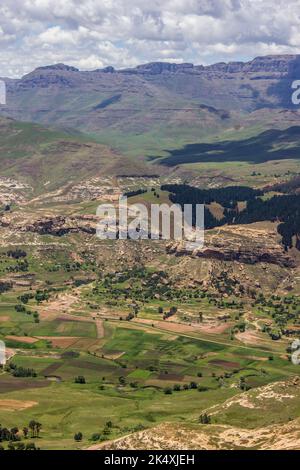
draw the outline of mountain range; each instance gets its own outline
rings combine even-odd
[[[81,71],[74,67],[62,64],[41,67],[19,79],[4,79],[7,85],[7,106],[1,108],[1,113],[16,120],[36,122],[48,126],[77,130],[88,134],[99,141],[132,156],[143,157],[151,155],[166,156],[165,150],[179,148],[185,145],[208,140],[217,136],[226,138],[228,132],[236,131],[237,135],[246,129],[252,135],[275,126],[283,128],[299,123],[299,108],[292,103],[292,82],[300,78],[300,54],[258,57],[249,62],[218,63],[210,66],[158,62],[120,70],[109,67],[92,71]]]

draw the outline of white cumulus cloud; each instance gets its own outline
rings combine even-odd
[[[206,64],[222,60],[246,60],[262,54],[293,53],[300,53],[300,0],[209,0],[128,0],[45,0],[1,0],[0,9],[0,76],[17,77],[29,72],[36,67],[53,63],[62,62],[85,69],[93,69],[110,65],[121,68],[151,61],[170,60],[178,62],[187,61]]]

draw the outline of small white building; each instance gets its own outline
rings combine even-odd
[[[5,344],[4,342],[0,340],[0,366],[5,366],[6,364],[6,349]]]

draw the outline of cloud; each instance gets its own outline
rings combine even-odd
[[[258,55],[272,53],[298,53],[300,49],[300,27],[299,0],[208,0],[125,0],[36,0],[1,0],[0,11],[0,42],[1,48],[0,75],[16,77],[29,72],[35,67],[58,62],[63,62],[85,69],[93,69],[109,65],[117,67],[127,67],[151,61],[170,60],[179,62],[186,61],[205,64],[223,60],[246,60]]]

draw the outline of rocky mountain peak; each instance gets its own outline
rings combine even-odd
[[[60,71],[75,72],[79,72],[79,69],[76,68],[72,66],[67,65],[62,63],[57,63],[59,64],[55,64],[41,67],[36,68],[34,72],[38,71]]]

